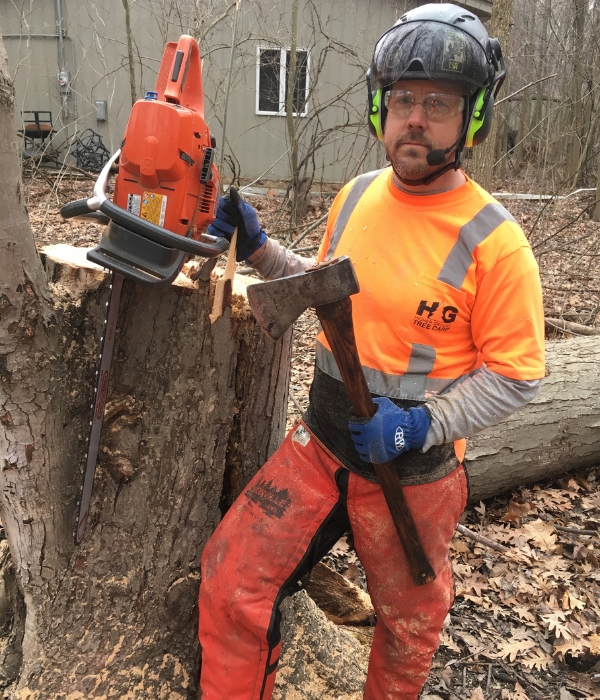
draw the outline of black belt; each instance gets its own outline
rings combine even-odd
[[[372,464],[363,462],[356,451],[348,429],[348,422],[351,411],[351,405],[343,383],[315,367],[315,375],[310,391],[309,406],[303,418],[307,426],[324,445],[351,471],[377,484],[377,478]],[[425,454],[414,448],[398,456],[392,462],[397,468],[403,484],[407,485],[428,483],[438,480],[453,471],[458,465],[453,443],[432,446]],[[391,399],[398,406],[405,409],[421,405],[425,402],[418,401]]]

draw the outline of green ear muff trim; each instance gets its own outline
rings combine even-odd
[[[377,89],[373,97],[370,109],[369,120],[375,131],[376,135],[379,140],[383,140],[383,135],[381,125],[381,105],[382,91],[381,89]]]
[[[465,145],[467,147],[472,147],[477,133],[483,126],[485,115],[483,108],[487,91],[485,87],[478,94],[469,125],[466,136]]]

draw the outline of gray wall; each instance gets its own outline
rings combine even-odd
[[[93,3],[76,0],[16,0],[0,3],[0,27],[15,83],[17,128],[21,128],[21,110],[45,109],[53,111],[57,145],[89,127],[99,133],[110,152],[119,148],[131,106],[125,15],[122,0],[99,0]],[[296,127],[302,134],[301,158],[307,151],[315,153],[308,166],[308,174],[327,182],[339,182],[381,163],[382,152],[365,128],[366,98],[364,76],[376,40],[408,6],[420,3],[403,0],[300,0],[298,27],[298,47],[310,50],[312,91],[307,116],[295,118]],[[285,117],[265,116],[255,114],[257,45],[289,48],[292,0],[242,0],[227,115],[227,143],[224,154],[232,156],[237,170],[244,178],[287,178],[290,172]],[[137,91],[139,97],[153,88],[164,45],[186,32],[198,37],[203,61],[206,120],[222,148],[222,120],[233,25],[231,14],[211,28],[215,19],[223,15],[227,5],[223,0],[206,0],[201,5],[207,16],[198,16],[193,0],[138,0],[131,5]],[[57,74],[61,60],[71,76],[71,92],[65,100],[60,94]],[[107,100],[108,120],[97,120],[93,100]],[[57,31],[57,5],[61,6],[63,17],[62,53]],[[227,182],[232,171],[225,165],[222,178]],[[309,147],[317,139],[318,148]]]

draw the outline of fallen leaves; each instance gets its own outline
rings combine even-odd
[[[553,551],[557,538],[554,533],[554,529],[552,525],[541,520],[538,519],[525,525],[523,529],[526,534],[528,539],[532,541],[537,546],[545,551]]]
[[[523,489],[503,506],[479,505],[466,514],[470,527],[491,540],[508,544],[509,553],[501,554],[456,534],[451,548],[456,584],[457,601],[451,615],[452,623],[440,641],[449,649],[460,646],[463,654],[508,663],[520,664],[524,669],[546,671],[559,661],[580,657],[600,656],[600,571],[597,565],[600,555],[595,517],[600,509],[596,472],[592,469],[586,476],[579,474],[568,479],[562,488],[537,486],[532,489]],[[579,535],[584,528],[593,528],[594,535]],[[474,615],[486,620],[483,625],[474,621]]]
[[[501,644],[498,652],[487,654],[492,658],[508,659],[511,663],[519,656],[520,656],[525,652],[536,647],[536,642],[532,640],[521,640],[517,641],[509,641]]]

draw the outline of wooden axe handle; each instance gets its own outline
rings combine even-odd
[[[371,418],[375,413],[375,407],[359,359],[353,327],[351,299],[348,297],[342,300],[316,308],[316,312],[341,374],[355,414],[362,418]],[[411,513],[406,502],[399,476],[394,465],[390,462],[383,464],[374,464],[375,471],[382,489],[398,534],[408,560],[411,575],[415,585],[423,585],[436,579],[436,575],[425,554]]]

